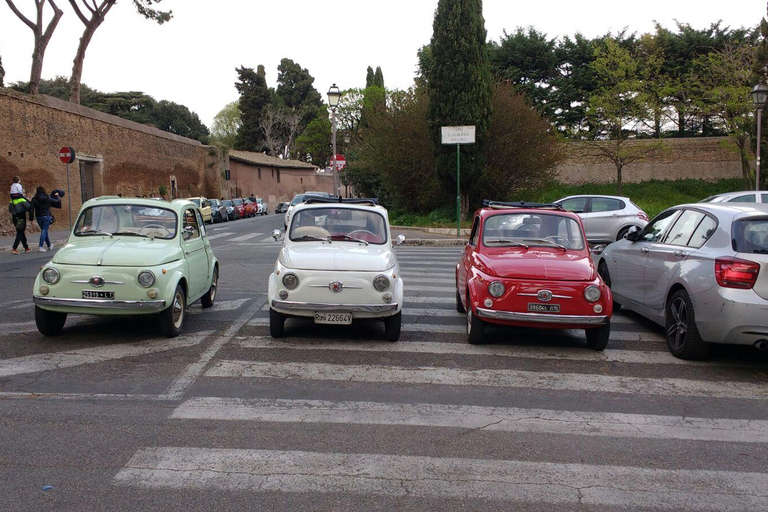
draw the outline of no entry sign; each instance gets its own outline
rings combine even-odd
[[[68,164],[73,163],[76,157],[75,150],[70,147],[62,147],[59,152],[59,157],[62,162]]]
[[[336,154],[333,158],[335,165],[335,170],[338,171],[345,169],[346,165],[346,159],[343,155],[339,154]]]

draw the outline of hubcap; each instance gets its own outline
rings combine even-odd
[[[675,349],[680,349],[685,342],[688,326],[686,302],[681,298],[677,298],[671,303],[670,308],[671,317],[672,322],[668,328],[667,335],[670,345]]]
[[[471,308],[469,308],[467,312],[467,335],[471,334],[472,326],[472,315]]]
[[[212,301],[216,298],[215,297],[217,290],[218,271],[215,271],[213,277],[210,292],[210,298]]]
[[[176,327],[179,328],[181,324],[183,317],[184,312],[183,299],[181,294],[177,293],[174,298],[173,307],[173,322]]]

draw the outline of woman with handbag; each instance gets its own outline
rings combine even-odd
[[[41,229],[39,244],[38,250],[42,252],[53,249],[53,244],[51,244],[48,234],[48,229],[52,221],[51,207],[57,208],[61,208],[61,202],[57,190],[50,196],[47,194],[44,187],[38,185],[35,196],[32,199],[32,204],[34,208],[34,215]]]

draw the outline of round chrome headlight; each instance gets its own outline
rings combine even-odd
[[[384,275],[379,275],[374,278],[373,282],[373,286],[377,291],[382,292],[386,291],[390,285],[390,281],[388,277]]]
[[[590,285],[584,291],[584,296],[587,301],[591,302],[595,302],[601,298],[601,292],[598,286]]]
[[[282,281],[283,285],[290,290],[294,289],[298,286],[299,282],[298,278],[295,274],[291,273],[287,273],[283,275]]]
[[[505,287],[503,283],[499,281],[494,281],[489,284],[488,289],[490,295],[496,298],[501,297],[505,291]]]
[[[56,268],[51,267],[44,270],[42,276],[44,281],[50,284],[54,284],[58,282],[60,278],[60,274]]]
[[[141,286],[147,288],[153,285],[155,281],[155,277],[153,273],[145,270],[139,273],[138,277],[138,281]]]

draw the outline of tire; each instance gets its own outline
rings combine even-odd
[[[385,330],[385,340],[392,342],[398,342],[401,331],[402,318],[401,312],[399,312],[392,316],[384,318]]]
[[[601,260],[598,266],[598,273],[608,287],[611,288],[611,280],[609,271],[606,264],[604,260]],[[613,300],[613,312],[620,310],[621,306],[622,305]]]
[[[679,290],[672,295],[667,305],[666,318],[666,330],[667,344],[670,351],[674,356],[683,359],[698,360],[705,359],[709,356],[712,346],[703,341],[696,325],[694,308],[689,296],[685,290]]]
[[[67,317],[66,313],[55,312],[45,310],[36,305],[35,308],[35,321],[39,332],[46,336],[55,336],[61,333]]]
[[[284,336],[284,328],[285,316],[271,308],[270,309],[270,335],[274,338],[279,338]]]
[[[485,322],[481,319],[474,315],[471,307],[468,303],[467,314],[467,332],[469,344],[478,345],[482,343],[482,337],[485,326]]]
[[[215,299],[217,291],[217,286],[219,275],[218,265],[214,269],[211,282],[211,285],[209,289],[201,298],[201,304],[203,308],[209,308],[213,306]]]
[[[592,349],[598,351],[603,351],[607,346],[610,334],[610,324],[609,322],[604,325],[596,328],[585,329],[587,345]]]
[[[462,303],[459,291],[457,288],[456,295],[456,308],[457,312],[462,313],[466,313],[466,310]]]
[[[162,333],[167,337],[175,337],[179,335],[183,327],[185,317],[186,299],[184,291],[180,283],[176,288],[170,306],[164,310],[160,312],[160,325]]]

